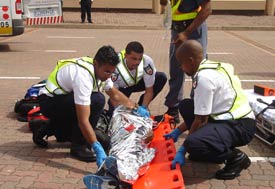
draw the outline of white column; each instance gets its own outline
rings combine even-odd
[[[160,14],[160,4],[159,0],[152,0],[152,12],[158,14]]]
[[[272,16],[274,16],[275,0],[266,0],[266,11],[267,15]]]

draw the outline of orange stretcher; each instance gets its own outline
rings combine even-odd
[[[176,149],[174,143],[172,139],[166,140],[163,136],[171,131],[170,120],[171,120],[171,116],[165,114],[163,121],[159,123],[156,129],[154,129],[154,138],[149,146],[156,149],[156,153],[155,157],[150,164],[149,168],[146,173],[139,178],[133,185],[132,189],[185,189],[184,182],[180,168],[181,167],[177,164],[175,169],[171,169],[171,163],[176,153]]]

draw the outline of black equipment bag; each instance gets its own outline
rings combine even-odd
[[[39,107],[39,103],[37,98],[30,98],[28,99],[24,99],[18,100],[15,104],[14,108],[14,112],[17,113],[17,120],[19,121],[26,122],[28,121],[27,116],[29,111],[36,107]]]
[[[34,108],[37,107],[39,107],[39,102],[37,98],[39,93],[39,90],[45,86],[46,84],[46,80],[44,80],[36,84],[32,85],[29,89],[27,89],[26,93],[23,99],[19,100],[16,101],[14,108],[14,112],[18,114],[17,117],[18,121],[28,122],[27,121],[28,112]]]

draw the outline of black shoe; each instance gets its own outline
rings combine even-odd
[[[167,112],[165,113],[167,114],[175,118],[174,119],[174,120],[176,124],[179,124],[180,123],[179,112],[178,108],[176,107],[172,107],[174,108],[168,108]]]
[[[48,141],[47,143],[44,139],[45,136],[47,136],[47,125],[45,124],[39,125],[39,126],[34,124],[30,124],[30,129],[32,130],[33,134],[33,135],[32,139],[34,143],[40,147],[45,148],[49,147],[48,146]]]
[[[110,149],[110,142],[111,144],[110,138],[106,133],[99,129],[94,129],[94,131],[96,135],[97,139],[100,143],[104,149],[104,150],[107,155]]]
[[[93,23],[93,21],[89,20],[88,23]]]
[[[81,23],[84,23],[86,21],[81,21]]]
[[[244,169],[246,169],[250,166],[251,162],[247,155],[243,152],[237,149],[234,149],[232,153],[233,153],[233,157],[227,160],[227,162],[224,168],[216,172],[215,178],[217,179],[224,180],[229,180],[234,179],[234,178],[239,176],[241,171]]]
[[[92,162],[96,161],[96,156],[94,152],[88,149],[86,145],[72,144],[71,145],[70,154],[77,159],[81,161],[88,162]]]

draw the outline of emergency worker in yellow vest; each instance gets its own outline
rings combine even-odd
[[[174,116],[176,122],[179,123],[178,107],[179,103],[183,98],[183,82],[185,81],[185,77],[184,73],[178,66],[178,62],[175,56],[176,48],[184,41],[188,39],[194,39],[198,41],[202,45],[203,49],[203,54],[204,58],[207,58],[207,26],[205,22],[207,18],[211,13],[211,9],[210,0],[165,0],[160,0],[160,4],[166,6],[169,1],[171,4],[172,14],[171,41],[169,53],[169,71],[170,75],[169,84],[169,89],[168,93],[166,97],[165,104],[168,108],[167,113],[172,116]]]
[[[40,90],[39,100],[41,111],[46,117],[50,118],[55,134],[62,135],[64,141],[71,141],[71,147],[70,151],[71,155],[82,161],[90,162],[96,160],[98,166],[100,166],[106,156],[103,148],[101,144],[97,139],[94,129],[105,104],[105,96],[101,93],[103,89],[111,99],[113,99],[131,109],[135,109],[135,104],[113,86],[113,83],[110,78],[116,67],[119,62],[118,56],[112,46],[102,46],[97,52],[94,58],[84,57],[62,60],[58,61],[54,70],[49,76],[45,87]],[[36,144],[43,147],[47,147],[47,143],[43,138],[46,134],[46,129],[34,133],[33,139]]]
[[[114,83],[114,86],[120,90],[124,94],[128,97],[135,92],[140,92],[145,91],[139,99],[138,104],[144,110],[140,113],[149,118],[150,114],[148,108],[150,103],[159,93],[163,88],[166,83],[167,79],[166,74],[162,72],[157,72],[152,58],[145,54],[142,44],[136,41],[132,41],[127,44],[126,49],[121,51],[119,54],[120,62],[117,67],[111,78]],[[111,99],[108,103],[109,103],[109,114],[112,114],[113,110],[117,103]]]
[[[194,98],[181,101],[179,107],[180,113],[185,121],[171,132],[165,135],[166,139],[172,139],[176,142],[182,132],[189,130],[189,133],[183,144],[178,150],[172,164],[175,168],[176,164],[184,165],[185,157],[185,152],[189,152],[189,159],[196,161],[205,161],[217,163],[225,163],[225,167],[215,173],[215,178],[224,180],[233,179],[239,176],[241,171],[248,168],[251,162],[247,155],[236,147],[247,145],[252,139],[255,133],[255,118],[246,96],[243,90],[239,78],[234,73],[234,67],[230,64],[210,61],[203,58],[203,52],[202,47],[196,40],[186,40],[178,49],[176,55],[181,67],[186,74],[193,77]]]

